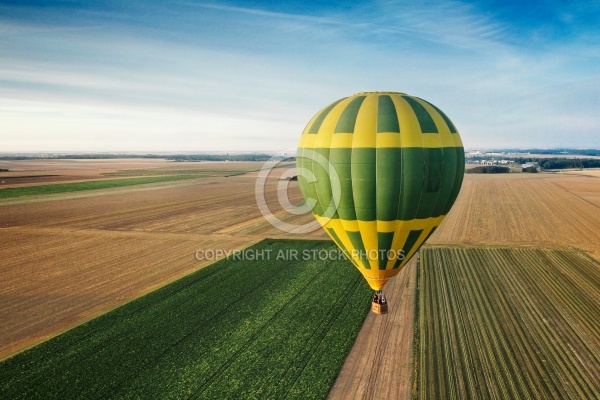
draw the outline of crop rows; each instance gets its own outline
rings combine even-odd
[[[344,261],[308,260],[289,261],[275,259],[279,251],[314,249],[333,250],[333,244],[321,241],[286,241],[264,240],[247,251],[271,250],[270,256],[263,260],[223,260],[5,361],[0,364],[0,398],[202,398],[322,398],[326,396],[361,325],[369,306],[370,290],[358,272]]]
[[[529,399],[546,398],[575,399],[600,398],[600,263],[580,252],[554,249],[510,248],[464,248],[426,247],[421,252],[419,303],[418,357],[417,382],[412,396],[424,399],[456,398]]]

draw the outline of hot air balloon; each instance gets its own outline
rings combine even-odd
[[[464,177],[464,149],[457,128],[442,111],[432,104],[420,98],[396,92],[363,92],[335,101],[321,110],[310,120],[302,134],[297,151],[297,169],[300,188],[307,205],[326,232],[362,274],[370,286],[377,291],[375,297],[381,302],[381,290],[388,280],[396,275],[438,227],[451,208],[459,192]]]

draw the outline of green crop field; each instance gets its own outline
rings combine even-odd
[[[0,199],[17,197],[31,195],[38,195],[64,193],[98,189],[104,189],[128,186],[180,180],[205,177],[203,175],[180,175],[160,176],[119,179],[100,180],[92,181],[70,183],[38,185],[34,186],[8,188],[0,189]]]
[[[205,399],[244,398],[268,399],[297,398],[322,398],[326,396],[363,322],[369,307],[372,292],[356,269],[346,260],[322,260],[325,251],[335,251],[333,243],[322,241],[263,240],[245,251],[246,260],[222,260],[115,310],[0,363],[0,399],[23,398],[201,398]],[[304,261],[308,251],[321,251],[320,255]]]
[[[455,398],[460,399],[587,399],[600,398],[600,263],[583,253],[569,250],[522,248],[471,248],[427,247],[422,250],[419,270],[418,327],[415,337],[417,378],[413,387],[413,397],[425,399]]]

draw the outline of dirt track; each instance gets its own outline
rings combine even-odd
[[[341,371],[329,394],[328,399],[410,399],[411,393],[412,358],[413,327],[416,275],[416,259],[412,259],[398,275],[385,286],[385,292],[389,302],[389,313],[384,315],[369,314]]]

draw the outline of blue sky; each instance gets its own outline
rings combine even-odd
[[[455,123],[467,148],[518,147],[600,147],[600,1],[528,1],[526,6],[516,1],[352,1],[321,3],[295,1],[199,1],[124,1],[0,2],[0,152],[85,151],[276,151],[294,148],[308,120],[327,103],[360,91],[400,91],[426,99],[442,109]]]

